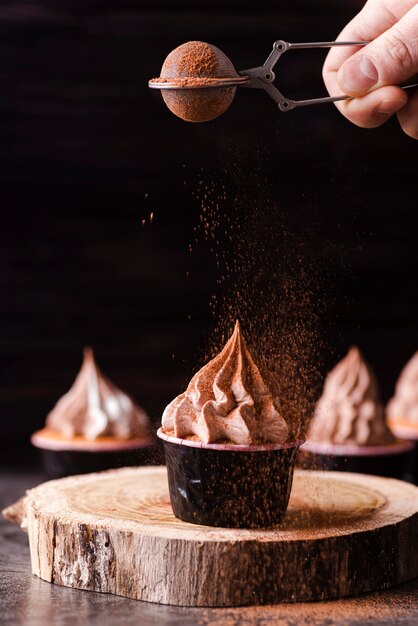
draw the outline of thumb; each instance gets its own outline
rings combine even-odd
[[[350,96],[360,96],[380,87],[390,85],[397,85],[418,73],[418,3],[393,26],[369,44],[353,55],[341,66],[338,72],[338,83],[343,92]]]

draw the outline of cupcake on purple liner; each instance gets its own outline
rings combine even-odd
[[[151,433],[150,421],[145,411],[101,373],[95,362],[92,348],[86,348],[81,369],[71,388],[57,403],[47,417],[45,427],[32,435],[31,440],[32,444],[41,450],[44,469],[51,477],[59,477],[77,473],[84,473],[128,465],[139,465],[149,462],[155,441]]]
[[[346,355],[327,376],[322,395],[317,404],[307,432],[307,440],[302,449],[304,453],[303,458],[305,465],[321,469],[343,470],[397,477],[401,478],[405,470],[412,447],[409,443],[397,440],[386,423],[384,407],[380,399],[377,381],[374,374],[357,347],[352,347]]]
[[[292,482],[295,457],[302,440],[289,438],[289,427],[279,411],[279,403],[274,391],[274,381],[262,376],[247,347],[237,321],[233,334],[220,354],[195,374],[185,391],[168,405],[162,417],[162,425],[157,434],[163,441],[167,465],[170,495],[174,514],[181,520],[204,525],[231,527],[265,527],[280,523],[286,511]]]

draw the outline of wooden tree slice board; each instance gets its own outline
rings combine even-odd
[[[19,521],[28,532],[33,573],[47,581],[74,588],[111,593],[151,602],[189,606],[232,606],[335,598],[389,587],[418,576],[416,549],[418,542],[418,488],[403,482],[371,476],[338,472],[318,472],[296,471],[288,510],[284,522],[276,528],[263,530],[223,529],[193,525],[175,519],[170,506],[165,466],[122,469],[47,482],[29,491],[23,501],[5,510],[4,515],[13,521]]]

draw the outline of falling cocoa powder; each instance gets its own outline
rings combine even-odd
[[[319,319],[323,300],[317,270],[309,256],[304,235],[290,232],[281,221],[281,210],[268,196],[267,190],[257,202],[260,191],[251,188],[251,183],[246,182],[245,187],[238,182],[239,164],[235,164],[231,169],[237,182],[237,195],[227,196],[224,180],[228,177],[228,187],[232,184],[228,169],[213,182],[201,180],[195,196],[200,204],[199,224],[196,228],[196,241],[209,245],[218,273],[216,293],[211,296],[210,307],[214,320],[214,328],[209,338],[209,344],[205,359],[213,357],[229,336],[236,319],[240,320],[251,350],[264,376],[269,379],[279,400],[278,408],[290,427],[291,437],[298,437],[312,416],[313,408],[320,391],[323,346],[321,339]],[[251,194],[242,190],[249,187]]]

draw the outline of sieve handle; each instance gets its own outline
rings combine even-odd
[[[260,88],[265,90],[272,98],[278,106],[280,111],[285,112],[289,111],[297,107],[314,105],[351,99],[351,97],[346,95],[300,100],[293,100],[286,97],[281,93],[273,83],[275,79],[274,67],[284,53],[291,50],[321,48],[330,48],[336,46],[364,46],[371,42],[365,41],[344,41],[322,42],[290,43],[283,40],[278,40],[273,45],[273,49],[265,62],[262,66],[242,71],[240,74],[248,77],[247,82],[242,86],[252,88]],[[399,85],[404,89],[417,87],[418,83],[404,85]]]

